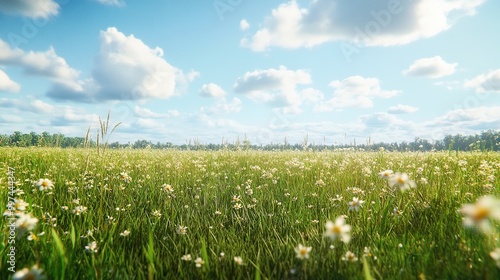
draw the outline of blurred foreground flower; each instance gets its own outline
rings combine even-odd
[[[499,267],[500,269],[500,248],[495,248],[495,250],[491,252],[490,251],[490,256],[496,263],[497,267]]]
[[[14,273],[12,277],[13,280],[40,280],[45,279],[45,275],[42,275],[43,270],[38,267],[40,266],[37,265],[33,265],[31,269],[25,268],[21,270]]]
[[[463,205],[460,211],[465,217],[463,222],[465,226],[472,227],[476,227],[485,233],[490,233],[492,229],[490,219],[494,219],[500,222],[500,200],[499,200],[492,196],[483,196],[478,199],[475,204],[467,204]]]
[[[32,216],[32,215],[28,213],[29,214],[20,214],[17,219],[15,224],[17,229],[22,232],[30,231],[34,229],[38,222],[38,219],[33,217]]]
[[[344,216],[340,216],[335,220],[335,224],[331,221],[327,221],[325,225],[326,230],[324,234],[325,237],[331,238],[333,242],[334,241],[338,238],[345,243],[348,243],[351,239],[350,234],[351,226],[346,224],[345,225],[345,220]]]

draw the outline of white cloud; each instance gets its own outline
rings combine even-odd
[[[4,72],[0,69],[0,92],[4,91],[11,92],[18,92],[20,89],[20,85],[10,79],[10,77]]]
[[[488,73],[482,74],[472,79],[465,82],[465,87],[471,88],[475,88],[477,93],[494,92],[500,92],[500,69],[497,69]]]
[[[13,49],[0,39],[0,63],[7,65],[21,67],[25,73],[30,75],[47,77],[56,83],[75,90],[82,90],[81,84],[78,80],[80,73],[68,65],[64,58],[57,55],[53,47],[51,47],[45,52],[36,52],[32,51],[26,52],[18,48]]]
[[[240,28],[243,32],[244,31],[250,28],[250,25],[246,19],[242,19],[240,22]]]
[[[314,104],[319,102],[323,100],[324,98],[324,94],[320,91],[316,89],[312,88],[307,88],[301,91],[301,95],[304,101],[308,103]]]
[[[476,8],[485,2],[485,0],[393,0],[353,1],[331,0],[316,0],[310,2],[309,8],[301,8],[296,0],[283,4],[272,10],[271,16],[267,17],[262,27],[250,38],[244,38],[241,42],[243,46],[248,47],[255,51],[264,51],[272,47],[290,48],[309,47],[332,41],[345,41],[361,45],[372,46],[385,46],[406,44],[422,38],[432,37],[452,27],[458,16],[474,14]]]
[[[405,126],[408,124],[402,120],[391,114],[383,112],[377,112],[372,114],[360,116],[359,119],[364,126],[366,130],[373,131],[382,128],[389,129],[393,128],[397,126]]]
[[[6,0],[4,1],[0,1],[0,12],[7,14],[15,15],[19,15],[31,18],[47,18],[58,14],[60,8],[59,4],[52,0],[35,0],[37,1],[29,0]]]
[[[54,82],[65,85],[71,88],[77,89],[81,89],[81,86],[78,81],[80,72],[72,68],[66,63],[65,59],[57,55],[51,46],[47,52],[35,52],[31,51],[24,54],[20,62],[23,66],[26,73],[39,76],[45,76],[52,79]]]
[[[215,105],[208,107],[201,107],[200,110],[201,114],[212,115],[224,113],[235,113],[240,111],[242,106],[242,102],[239,98],[235,97],[231,100],[231,102],[226,101],[225,98],[222,99],[218,101]]]
[[[487,107],[483,106],[469,109],[458,109],[450,111],[443,115],[433,120],[429,121],[423,124],[429,129],[435,129],[448,132],[446,133],[459,133],[468,134],[490,129],[494,129],[500,127],[500,114],[497,113],[500,111],[500,106]]]
[[[94,124],[98,123],[99,117],[97,114],[92,114],[86,113],[84,109],[68,106],[60,106],[57,110],[52,113],[52,118],[47,121],[42,119],[39,123],[40,125],[51,126],[68,126],[81,124],[86,126],[90,124]]]
[[[121,6],[125,5],[125,2],[122,0],[95,0],[98,2],[105,5],[121,7]]]
[[[303,99],[301,95],[297,90],[297,86],[309,84],[312,82],[310,74],[306,71],[302,70],[288,70],[285,66],[280,66],[279,69],[256,70],[252,72],[247,72],[241,77],[239,77],[234,85],[234,92],[242,94],[258,102],[268,103],[275,107],[280,107],[289,113],[294,113],[298,112]]]
[[[447,90],[450,90],[461,89],[463,84],[461,81],[438,81],[433,83],[435,84],[433,85],[442,86],[446,87]]]
[[[22,118],[18,116],[8,115],[2,115],[4,116],[0,116],[0,123],[22,123],[23,121],[23,119]]]
[[[448,63],[443,60],[440,56],[436,56],[429,58],[424,58],[416,60],[408,69],[403,71],[403,75],[418,76],[433,78],[438,78],[450,75],[454,73],[458,64],[459,63]]]
[[[390,98],[400,93],[398,90],[382,90],[378,79],[374,78],[366,78],[359,76],[351,76],[341,81],[337,80],[331,82],[330,86],[334,89],[332,98],[316,106],[316,111],[330,111],[334,109],[340,109],[350,107],[359,107],[366,108],[373,107],[373,99],[378,98]]]
[[[387,113],[392,114],[403,114],[412,113],[418,111],[418,108],[412,106],[400,104],[399,104],[395,106],[391,106],[388,110]]]
[[[208,83],[210,84],[204,84],[200,90],[199,94],[202,96],[206,97],[223,98],[226,94],[224,90],[219,86],[213,83]]]
[[[167,113],[158,113],[154,112],[147,108],[143,108],[135,105],[134,110],[134,115],[137,117],[144,119],[158,119],[172,117],[177,117],[181,114],[176,110],[168,110]]]
[[[77,90],[62,86],[56,86],[47,94],[56,99],[76,100],[90,102],[100,102],[108,100],[136,100],[154,98],[169,98],[180,93],[181,88],[197,76],[197,71],[186,74],[171,65],[163,59],[163,51],[160,47],[151,48],[133,35],[126,36],[114,27],[110,27],[105,31],[101,31],[100,38],[100,51],[96,57],[91,79],[82,82],[82,88]]]
[[[31,102],[30,101],[30,106],[33,111],[33,112],[42,113],[51,113],[55,112],[56,108],[56,107],[43,101],[39,100],[35,100]]]
[[[11,109],[18,113],[24,113],[28,112],[35,113],[51,113],[55,112],[59,109],[52,105],[40,100],[27,101],[23,99],[12,99],[2,98],[0,101],[0,107],[10,108]],[[28,99],[32,99],[29,96]]]
[[[23,56],[24,52],[20,49],[16,48],[17,49],[12,49],[8,44],[1,39],[0,40],[0,63],[12,63],[12,62],[17,60]]]

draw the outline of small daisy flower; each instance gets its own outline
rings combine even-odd
[[[352,201],[348,203],[349,207],[349,211],[356,210],[354,211],[358,212],[360,207],[362,207],[362,206],[364,202],[363,200],[360,200],[356,197],[354,197]]]
[[[54,186],[51,180],[45,178],[43,179],[39,179],[39,181],[35,183],[36,187],[38,187],[40,191],[44,191],[51,190],[53,187]]]
[[[184,235],[188,232],[187,231],[188,228],[184,226],[180,225],[179,226],[176,231],[178,233],[176,234]]]
[[[243,259],[241,257],[237,256],[235,256],[234,259],[235,263],[241,266],[242,264],[243,266]]]
[[[354,262],[358,261],[358,259],[355,254],[349,251],[348,250],[343,258],[342,256],[342,259],[343,261]]]
[[[133,179],[125,172],[121,172],[119,176],[120,179],[127,183],[128,183]]]
[[[195,261],[194,261],[197,268],[203,267],[201,266],[205,263],[201,257],[197,257],[199,258],[195,259]]]
[[[185,254],[187,255],[183,255],[181,258],[181,260],[186,261],[191,261],[192,259],[191,255],[189,254]]]
[[[238,203],[237,202],[234,206],[234,209],[237,210],[241,209],[243,207],[242,204]]]
[[[296,253],[296,258],[301,259],[308,259],[309,257],[309,253],[311,252],[312,248],[313,247],[308,247],[304,246],[301,244],[300,244],[294,249]]]
[[[87,212],[87,207],[83,206],[77,206],[73,209],[72,213],[78,216],[86,212]]]
[[[29,205],[29,203],[27,203],[22,199],[16,199],[15,198],[13,207],[15,208],[16,212],[21,211],[26,211],[26,207],[30,206]]]
[[[120,232],[120,236],[126,237],[130,235],[130,231],[128,230],[124,230],[121,234]]]
[[[395,186],[399,187],[401,191],[409,190],[410,188],[414,188],[416,187],[416,183],[412,180],[410,180],[408,175],[404,173],[395,173],[394,175],[389,178],[389,184],[391,187]]]
[[[162,187],[163,190],[168,193],[173,193],[174,191],[173,187],[169,184],[163,184]]]
[[[159,216],[160,218],[162,214],[161,214],[159,210],[154,210],[152,213],[152,215],[159,218]]]
[[[43,274],[42,276],[43,271],[38,265],[34,265],[31,269],[25,268],[21,270],[16,272],[12,275],[12,279],[15,280],[41,280],[46,278]]]
[[[86,246],[85,245],[85,250],[88,252],[92,253],[96,253],[98,252],[98,248],[97,243],[96,241],[93,241],[90,243]]]
[[[387,170],[380,172],[378,175],[380,178],[388,180],[394,173],[392,170]]]
[[[335,224],[331,221],[327,221],[325,225],[326,230],[324,234],[325,237],[331,238],[333,242],[334,241],[338,238],[345,243],[349,242],[351,238],[350,235],[351,227],[352,226],[345,224],[345,220],[344,216],[340,216],[335,220]]]
[[[30,241],[37,241],[39,238],[39,236],[43,236],[45,233],[46,232],[42,232],[37,235],[35,233],[31,232],[30,232],[29,236],[26,238]]]

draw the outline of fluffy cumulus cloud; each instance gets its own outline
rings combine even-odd
[[[18,92],[20,89],[20,85],[10,79],[10,78],[6,73],[1,70],[0,71],[0,92],[4,91],[11,92]]]
[[[227,99],[224,98],[219,100],[215,105],[206,107],[201,107],[200,109],[200,113],[207,115],[214,115],[224,113],[235,113],[240,111],[242,107],[242,102],[239,98],[235,97],[229,102],[225,100]]]
[[[328,111],[350,107],[359,107],[366,108],[373,107],[373,100],[376,98],[390,98],[396,96],[401,91],[395,90],[384,90],[381,88],[379,80],[375,78],[366,78],[359,76],[352,76],[342,80],[336,80],[331,82],[329,86],[333,88],[333,97],[316,106],[316,111]]]
[[[152,98],[169,98],[178,93],[180,88],[196,77],[195,71],[187,74],[169,64],[163,57],[163,50],[157,47],[151,48],[133,35],[127,36],[112,26],[105,31],[101,31],[100,40],[100,51],[96,57],[91,79],[81,81],[81,89],[70,88],[64,85],[58,84],[47,94],[55,99],[77,100],[87,102],[93,102],[111,100],[136,100]]]
[[[252,72],[246,72],[243,76],[238,78],[234,85],[234,92],[245,95],[250,98],[258,102],[268,103],[275,107],[283,108],[286,113],[295,113],[300,111],[300,104],[304,101],[303,97],[297,89],[298,85],[306,85],[312,82],[310,74],[304,70],[290,70],[283,66],[281,66],[277,69],[256,70]]]
[[[219,86],[218,85],[213,83],[209,83],[209,84],[203,84],[199,92],[200,95],[206,97],[223,98],[226,94],[224,90]]]
[[[291,48],[310,47],[332,41],[345,41],[361,45],[372,46],[385,46],[406,44],[422,38],[432,37],[453,26],[459,17],[465,15],[473,15],[476,8],[486,1],[484,0],[375,0],[371,1],[357,0],[348,1],[338,0],[316,0],[310,2],[309,7],[300,7],[298,1],[292,1],[283,4],[272,10],[271,15],[267,17],[259,30],[250,38],[242,38],[242,45],[256,51],[264,51],[271,47]]]
[[[417,108],[412,106],[400,104],[399,104],[395,106],[391,106],[388,110],[387,113],[392,114],[406,114],[415,112],[419,109]]]
[[[64,58],[58,56],[53,47],[50,47],[46,52],[38,52],[30,51],[26,52],[17,48],[12,48],[6,43],[0,39],[0,64],[19,67],[23,69],[24,73],[29,75],[47,77],[56,83],[75,90],[82,90],[81,84],[78,80],[80,73],[68,65]]]
[[[465,87],[474,88],[478,93],[495,92],[500,92],[500,69],[496,69],[498,70],[491,71],[487,73],[482,74],[472,79],[465,82]]]
[[[436,56],[429,58],[424,58],[416,60],[413,64],[409,66],[409,68],[403,71],[403,75],[418,76],[432,78],[438,78],[450,75],[454,73],[458,64],[459,63],[448,63],[443,60],[440,56]]]
[[[19,15],[31,18],[47,18],[58,14],[60,6],[56,1],[50,0],[35,0],[37,1],[29,0],[7,0],[5,1],[0,1],[0,12],[7,14],[15,15]]]
[[[471,134],[480,131],[489,129],[500,126],[500,114],[497,113],[500,111],[500,106],[487,107],[483,106],[469,109],[458,109],[450,111],[443,115],[431,121],[424,123],[429,130],[435,128],[448,132],[450,130],[457,133]]]

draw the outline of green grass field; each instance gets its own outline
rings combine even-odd
[[[132,150],[108,150],[98,155],[95,150],[83,149],[28,148],[0,148],[1,212],[9,211],[9,185],[15,184],[19,215],[30,215],[35,218],[17,226],[13,240],[9,228],[9,214],[4,215],[0,235],[1,275],[12,277],[9,253],[15,247],[15,272],[38,264],[47,279],[499,279],[500,271],[490,253],[499,246],[497,225],[492,216],[484,215],[484,223],[491,216],[493,228],[488,232],[464,226],[461,209],[464,204],[472,204],[483,195],[499,196],[500,154],[491,152],[461,152],[417,153],[336,151],[332,152],[186,151]],[[348,243],[325,236],[325,225],[343,215],[350,228]],[[378,176],[384,170],[406,173],[417,186],[404,191]],[[354,198],[358,198],[358,211],[349,207]],[[299,244],[312,249],[296,253]],[[52,182],[53,186],[41,183],[44,177]]]

